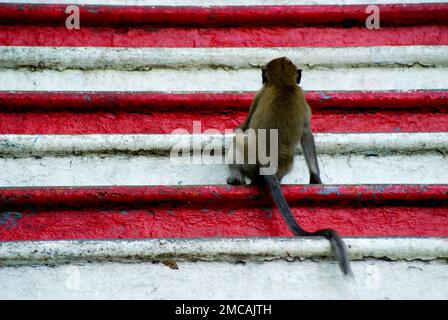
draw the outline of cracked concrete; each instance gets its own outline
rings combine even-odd
[[[152,239],[130,240],[75,240],[51,241],[0,242],[0,265],[23,265],[92,262],[117,261],[129,262],[174,259],[178,261],[222,261],[233,262],[242,260],[251,261],[269,261],[288,258],[294,258],[324,260],[331,254],[331,246],[327,240],[320,238],[252,238],[243,238]],[[350,260],[359,260],[374,259],[400,261],[419,260],[423,261],[448,259],[448,238],[425,238],[399,237],[373,238],[345,238]]]
[[[9,46],[0,48],[0,68],[24,68],[34,71],[49,69],[60,71],[67,70],[102,70],[106,69],[128,71],[149,71],[155,68],[160,69],[177,69],[202,68],[232,70],[259,68],[272,59],[279,56],[287,56],[305,70],[341,68],[374,67],[396,67],[419,68],[444,67],[448,66],[448,46],[406,46],[392,47],[388,46],[370,47],[336,48],[308,48],[304,47],[292,48],[117,48],[73,47],[67,48],[45,47],[19,47]]]

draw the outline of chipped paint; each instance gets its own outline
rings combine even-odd
[[[327,94],[328,93],[322,92],[318,92],[318,93],[322,100],[328,100],[332,99],[332,96]]]
[[[403,4],[403,0],[374,0],[372,4],[372,0],[228,0],[224,2],[217,0],[184,0],[180,3],[184,6],[213,7],[214,6],[226,7],[233,6],[249,6],[284,5],[284,6],[299,5],[319,6],[326,5],[341,5],[392,4]],[[57,0],[57,3],[66,4],[71,4],[105,6],[114,6],[118,5],[125,6],[179,6],[179,0]],[[54,4],[56,0],[2,0],[3,3],[26,4]],[[444,3],[446,0],[406,0],[406,4],[421,4]]]
[[[22,214],[18,212],[0,212],[0,227],[2,227],[6,229],[6,230],[10,230],[16,227],[18,223],[18,221],[22,218]]]
[[[364,27],[341,28],[337,26],[327,26],[324,33],[321,28],[309,27],[273,27],[201,28],[160,28],[151,28],[136,26],[130,32],[128,27],[121,26],[98,28],[87,26],[75,31],[77,36],[73,38],[73,32],[62,25],[49,26],[33,25],[22,25],[18,28],[13,25],[2,25],[2,31],[0,35],[0,45],[13,46],[60,46],[87,47],[167,47],[171,48],[182,47],[298,47],[344,47],[367,46],[441,45],[448,45],[448,25],[432,25],[410,26],[403,28],[385,27],[373,32]],[[95,16],[96,21],[100,20]]]
[[[87,263],[72,265],[40,266],[16,266],[0,268],[0,299],[166,299],[197,300],[205,299],[254,300],[277,299],[287,300],[322,299],[385,299],[409,299],[413,300],[430,299],[448,300],[447,288],[448,270],[444,261],[408,261],[389,262],[371,259],[364,261],[352,261],[352,267],[356,276],[356,281],[349,281],[341,276],[336,264],[332,261],[290,261],[278,260],[260,263],[250,261],[237,263],[219,262],[176,262],[179,270],[172,270],[160,263],[145,262],[133,263]],[[70,272],[80,275],[79,289],[75,290],[66,284]]]
[[[256,92],[192,92],[188,93],[152,92],[137,92],[133,91],[125,92],[26,92],[16,91],[12,92],[0,91],[0,105],[2,110],[10,112],[31,112],[68,111],[111,112],[119,110],[125,112],[152,113],[160,111],[177,111],[181,109],[191,113],[198,112],[213,112],[236,111],[247,112]],[[448,90],[417,90],[408,92],[392,91],[305,91],[306,97],[314,112],[338,110],[358,112],[371,112],[375,110],[414,110],[419,113],[435,111],[444,113],[448,112]]]
[[[106,5],[98,6],[86,5],[80,6],[80,13],[83,18],[83,25],[107,26],[114,25],[149,25],[153,27],[164,26],[210,27],[249,26],[301,26],[332,25],[339,24],[345,27],[364,26],[366,17],[365,5],[307,5],[293,5],[283,6],[276,3],[260,6],[241,5],[235,6],[229,5],[225,6],[220,5],[202,7],[183,4],[181,8],[162,6],[114,6]],[[446,18],[448,7],[445,3],[387,4],[377,4],[381,11],[381,26],[387,26],[424,24],[435,23],[446,23]],[[7,4],[2,3],[0,7],[0,18],[3,23],[44,23],[49,24],[63,21],[66,17],[64,4],[44,4],[34,5],[29,2],[25,5]]]
[[[270,261],[276,259],[295,258],[324,260],[331,256],[331,247],[328,241],[319,237],[313,238],[214,238],[192,239],[153,239],[131,240],[104,240],[38,241],[16,242],[0,242],[0,265],[18,265],[80,263],[88,261],[94,262],[115,261],[127,262],[150,261],[166,259],[178,261],[221,261],[234,262],[241,259],[248,261]],[[383,259],[399,261],[448,259],[448,240],[444,238],[346,238],[350,260],[377,259]]]
[[[375,67],[379,65],[383,67],[412,67],[417,65],[421,68],[426,67],[439,67],[448,66],[448,46],[383,46],[331,48],[326,47],[310,48],[303,47],[289,48],[146,48],[68,47],[50,47],[0,46],[0,67],[10,69],[27,68],[35,70],[51,69],[60,71],[72,69],[77,70],[103,70],[108,69],[115,70],[138,71],[150,70],[154,68],[225,68],[234,70],[259,68],[274,58],[284,54],[304,70],[305,79],[309,70],[323,68],[336,68]],[[321,98],[330,99],[324,92],[320,92]]]
[[[105,91],[109,92],[120,91],[198,92],[249,91],[257,91],[261,86],[259,69],[245,69],[231,70],[210,68],[188,69],[156,68],[146,71],[104,70],[65,70],[61,71],[48,69],[34,71],[30,69],[19,68],[17,69],[3,69],[0,73],[0,80],[3,91],[60,91],[64,92],[77,91]],[[427,68],[415,67],[402,67],[384,68],[378,65],[374,67],[357,67],[325,68],[309,70],[302,80],[301,85],[304,90],[309,91],[367,91],[373,89],[381,91],[445,90],[448,86],[448,67]],[[418,82],[413,79],[420,78]]]
[[[190,186],[113,187],[54,188],[0,188],[0,207],[7,212],[27,212],[30,208],[35,213],[23,215],[8,229],[0,229],[0,241],[76,239],[151,238],[166,238],[262,236],[289,236],[290,232],[267,194],[252,186],[240,187],[216,186]],[[388,185],[375,187],[358,185],[331,186],[285,185],[282,189],[294,215],[305,229],[316,230],[325,227],[336,228],[343,236],[448,236],[447,204],[448,200],[448,185]]]
[[[338,186],[327,186],[318,191],[320,192],[319,193],[324,195],[328,195],[332,194],[339,195],[341,194]],[[310,200],[310,198],[307,199]]]
[[[0,134],[23,134],[31,136],[18,143],[14,138],[1,144],[0,199],[0,298],[88,298],[101,292],[102,297],[185,298],[312,298],[434,298],[447,299],[447,180],[445,131],[448,127],[446,91],[447,87],[448,4],[417,0],[391,5],[398,0],[376,0],[381,9],[381,29],[372,32],[364,27],[366,0],[347,0],[315,1],[229,0],[237,8],[210,0],[186,0],[180,9],[178,0],[72,0],[89,5],[81,7],[82,28],[74,33],[60,24],[66,17],[61,0],[58,5],[0,4],[0,45],[21,47],[0,47],[0,79],[4,90],[24,90],[28,92],[0,92]],[[269,197],[250,185],[239,188],[225,186],[225,167],[175,168],[167,164],[164,153],[173,141],[164,136],[152,136],[154,144],[134,133],[165,134],[194,120],[202,120],[210,128],[233,128],[243,119],[255,91],[261,86],[258,68],[271,56],[290,55],[306,73],[303,84],[313,109],[313,129],[317,134],[322,177],[326,183],[442,183],[438,185],[368,185],[282,186],[295,217],[307,231],[332,226],[346,238],[358,283],[348,283],[342,278],[335,262],[328,259],[330,245],[325,239],[277,238],[291,235]],[[283,182],[306,183],[308,177],[303,159],[297,155],[295,170]],[[66,266],[80,271],[80,289],[73,291],[66,287]],[[107,134],[113,141],[104,144],[104,140],[76,140],[83,134]],[[5,188],[21,186],[65,186],[61,188]],[[345,134],[329,137],[322,132],[340,132]],[[44,134],[77,136],[49,137]],[[117,138],[116,133],[131,134]],[[388,138],[377,132],[390,133]],[[114,185],[145,185],[140,187]]]
[[[117,155],[149,155],[163,157],[169,157],[171,151],[174,147],[192,150],[197,147],[191,143],[193,135],[185,134],[120,134],[48,135],[28,135],[0,134],[0,154],[6,156],[21,157],[63,155]],[[448,153],[448,132],[430,133],[419,133],[316,133],[315,137],[318,154],[340,155],[345,154],[370,156],[371,155],[412,154],[410,155],[433,153],[439,153],[444,154]],[[233,134],[203,134],[194,134],[200,141],[201,150],[207,147],[221,148],[223,155],[226,147],[232,139]],[[186,157],[182,163],[189,164],[190,158]],[[297,147],[296,154],[301,154],[301,148]]]
[[[191,133],[193,121],[201,121],[204,130],[213,128],[222,131],[236,127],[244,118],[254,96],[254,92],[236,93],[156,93],[134,92],[92,92],[88,93],[62,92],[4,92],[0,93],[0,134],[92,134],[147,133],[156,134],[169,133],[178,128],[184,128]],[[430,132],[445,131],[448,126],[448,106],[447,91],[430,91],[408,92],[324,92],[332,99],[322,100],[318,91],[306,92],[308,102],[313,110],[313,131],[318,132]]]

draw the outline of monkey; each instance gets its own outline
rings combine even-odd
[[[301,228],[293,216],[290,208],[280,188],[280,181],[293,167],[293,158],[296,148],[300,142],[305,157],[310,176],[309,184],[322,184],[316,153],[316,149],[311,126],[311,109],[306,100],[303,90],[299,85],[301,80],[302,70],[297,68],[295,64],[285,56],[270,61],[262,69],[262,87],[256,95],[251,104],[248,115],[241,125],[236,128],[234,142],[236,149],[235,154],[243,155],[244,159],[241,164],[235,164],[235,157],[229,166],[230,175],[227,179],[227,183],[233,185],[244,185],[246,177],[250,179],[252,184],[262,186],[267,186],[273,199],[290,230],[296,236],[323,236],[329,240],[338,262],[340,268],[344,275],[353,276],[347,256],[347,250],[345,244],[338,233],[332,229],[323,229],[313,232],[309,232]],[[258,152],[256,162],[252,164],[248,163],[248,141],[238,142],[236,138],[239,133],[245,135],[246,129],[254,129],[258,138],[259,129],[278,129],[278,138],[277,165],[275,174],[261,175],[260,170],[264,165],[260,163]],[[268,138],[266,144],[271,143]],[[257,145],[257,150],[261,147]]]

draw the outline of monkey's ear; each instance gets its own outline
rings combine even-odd
[[[297,72],[297,76],[296,83],[299,84],[300,84],[301,79],[302,75],[302,69],[298,69]]]
[[[263,67],[262,72],[262,83],[265,84],[267,80],[266,75],[266,71]]]

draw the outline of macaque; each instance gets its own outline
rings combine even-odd
[[[265,186],[269,189],[273,199],[292,233],[296,236],[323,236],[329,240],[342,271],[345,275],[352,275],[345,244],[337,232],[331,229],[323,229],[313,232],[306,231],[297,223],[283,194],[280,187],[280,181],[293,168],[293,159],[296,148],[300,142],[310,174],[309,184],[322,184],[316,154],[316,149],[310,123],[311,110],[306,101],[303,90],[299,85],[301,78],[301,70],[297,68],[295,64],[286,57],[271,60],[262,70],[263,87],[257,94],[252,103],[247,118],[237,129],[234,144],[236,148],[234,159],[239,157],[244,160],[238,163],[232,162],[229,167],[230,175],[227,180],[227,184],[238,185],[245,184],[246,177],[250,179],[252,184]],[[275,155],[276,165],[272,173],[266,174],[267,164],[262,162],[259,155],[261,129],[268,131],[276,129],[278,138],[275,151],[270,150],[274,143],[268,134],[266,138],[266,146],[267,154],[272,160]],[[248,128],[255,132],[256,139],[251,142],[247,137]],[[255,162],[249,163],[249,150],[255,150]]]

